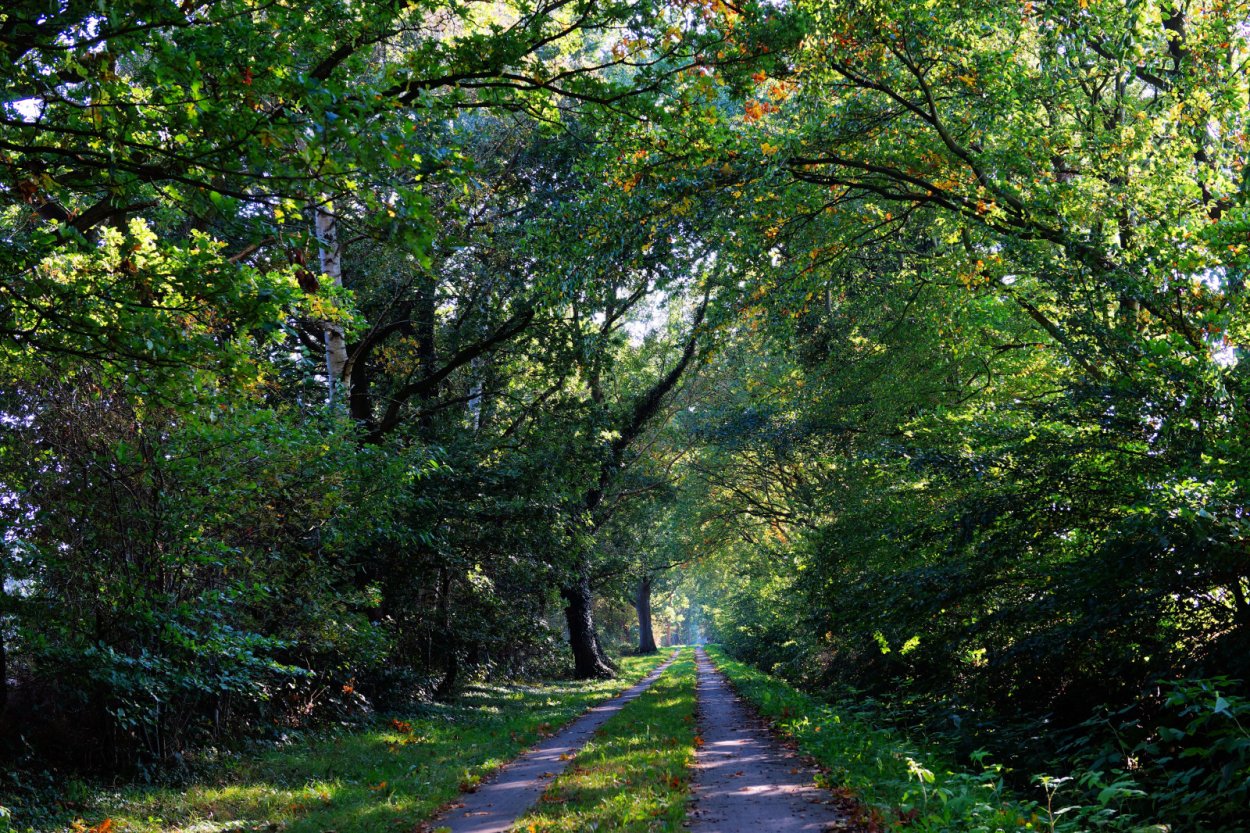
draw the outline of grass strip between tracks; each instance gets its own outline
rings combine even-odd
[[[536,807],[523,817],[514,828],[517,833],[580,833],[591,830],[657,833],[680,831],[685,820],[696,741],[695,712],[695,667],[692,650],[684,647],[678,659],[652,687],[602,726],[574,759],[570,767],[551,784]]]

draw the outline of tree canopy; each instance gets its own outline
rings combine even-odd
[[[610,677],[618,645],[717,639],[733,654],[812,689],[851,691],[886,702],[898,719],[1034,771],[1062,764],[1137,770],[1178,830],[1241,829],[1250,741],[1229,724],[1194,718],[1206,691],[1244,694],[1250,667],[1250,566],[1246,545],[1250,227],[1250,3],[1227,0],[980,0],[443,2],[18,0],[0,14],[0,733],[82,769],[166,765],[188,748],[455,692],[471,679],[555,673]]]

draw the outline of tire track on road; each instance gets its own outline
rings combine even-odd
[[[837,823],[847,818],[832,802],[832,795],[814,785],[815,772],[793,752],[780,745],[760,719],[737,699],[723,674],[711,662],[702,648],[696,649],[697,670],[698,724],[702,743],[697,750],[693,786],[693,801],[688,818],[689,829],[697,833],[816,833],[830,829]]]

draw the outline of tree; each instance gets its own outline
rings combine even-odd
[[[3,451],[7,572],[22,590],[4,599],[4,658],[26,687],[73,666],[92,680],[93,734],[110,737],[110,765],[169,756],[201,730],[218,697],[229,693],[238,721],[217,721],[219,731],[258,723],[272,680],[320,678],[318,689],[381,697],[404,687],[453,689],[462,659],[487,668],[502,643],[521,659],[545,641],[544,607],[568,570],[569,506],[579,515],[603,465],[594,432],[604,414],[581,405],[577,365],[595,366],[613,343],[591,337],[603,310],[613,322],[630,307],[614,290],[642,278],[634,302],[657,289],[663,258],[608,255],[626,279],[595,286],[564,282],[550,215],[588,210],[573,172],[601,148],[587,139],[655,111],[665,83],[699,63],[721,36],[712,22],[660,4],[523,4],[513,9],[396,4],[373,7],[313,0],[259,11],[248,4],[69,4],[52,15],[38,2],[6,9],[0,28],[7,65],[3,102],[0,344],[6,414],[18,427]],[[218,505],[239,520],[197,526],[196,519]],[[321,612],[336,634],[317,633],[299,611]],[[402,682],[384,680],[382,656],[399,657]],[[39,391],[46,385],[82,408],[66,412]],[[557,433],[571,426],[586,441],[565,449]],[[319,474],[296,487],[287,481],[299,465]],[[217,649],[239,662],[199,669]],[[371,486],[390,492],[391,504],[378,512]],[[141,547],[126,540],[131,525],[150,533]],[[639,43],[612,41],[625,26]]]

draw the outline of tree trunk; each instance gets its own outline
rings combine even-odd
[[[3,715],[7,707],[8,693],[7,658],[3,632],[0,630],[0,715]]]
[[[338,287],[342,287],[341,248],[338,237],[337,220],[331,203],[315,208],[315,225],[319,248],[321,270]],[[348,356],[343,326],[333,322],[325,322],[325,342],[329,393],[331,404],[335,402],[337,389],[341,388],[345,391],[351,391],[351,379],[347,378]]]
[[[7,657],[5,639],[5,626],[7,609],[6,584],[6,572],[0,568],[0,716],[4,714],[7,706],[8,694]],[[4,562],[0,560],[0,567],[4,567]]]
[[[575,662],[575,676],[580,679],[609,678],[615,675],[609,663],[602,653],[596,636],[592,607],[592,594],[588,577],[584,572],[575,585],[562,589],[562,596],[567,604],[565,610],[569,633],[569,638]]]
[[[374,417],[373,402],[371,392],[371,375],[367,364],[357,365],[347,371],[350,381],[348,408],[350,416],[368,431],[372,430],[376,424]]]
[[[1235,607],[1235,621],[1238,626],[1245,627],[1250,627],[1250,602],[1242,585],[1244,580],[1241,576],[1235,578],[1231,585]],[[0,661],[2,661],[2,644],[0,644]],[[4,705],[0,701],[0,708]]]
[[[443,676],[436,688],[435,697],[440,700],[449,699],[454,693],[459,671],[459,666],[456,642],[451,624],[451,597],[453,590],[453,580],[451,570],[442,566],[439,571],[439,598],[437,610],[438,626],[441,633],[440,648]]]
[[[598,634],[597,629],[592,629],[595,647],[601,659],[612,671],[614,675],[620,670],[618,665],[604,648]]]
[[[458,656],[454,646],[448,646],[444,659],[443,676],[436,688],[435,699],[446,702],[454,697],[458,680],[459,664]]]
[[[436,343],[436,328],[437,287],[433,275],[421,274],[418,278],[418,283],[413,313],[417,343],[418,366],[423,377],[429,378],[436,372],[438,361],[438,347]],[[417,421],[417,426],[421,436],[427,442],[431,442],[434,424],[431,406],[438,398],[439,386],[435,385],[420,395],[421,411]]]
[[[658,651],[654,636],[651,612],[651,586],[652,580],[649,575],[644,575],[639,582],[635,603],[639,625],[639,654],[652,654]]]

